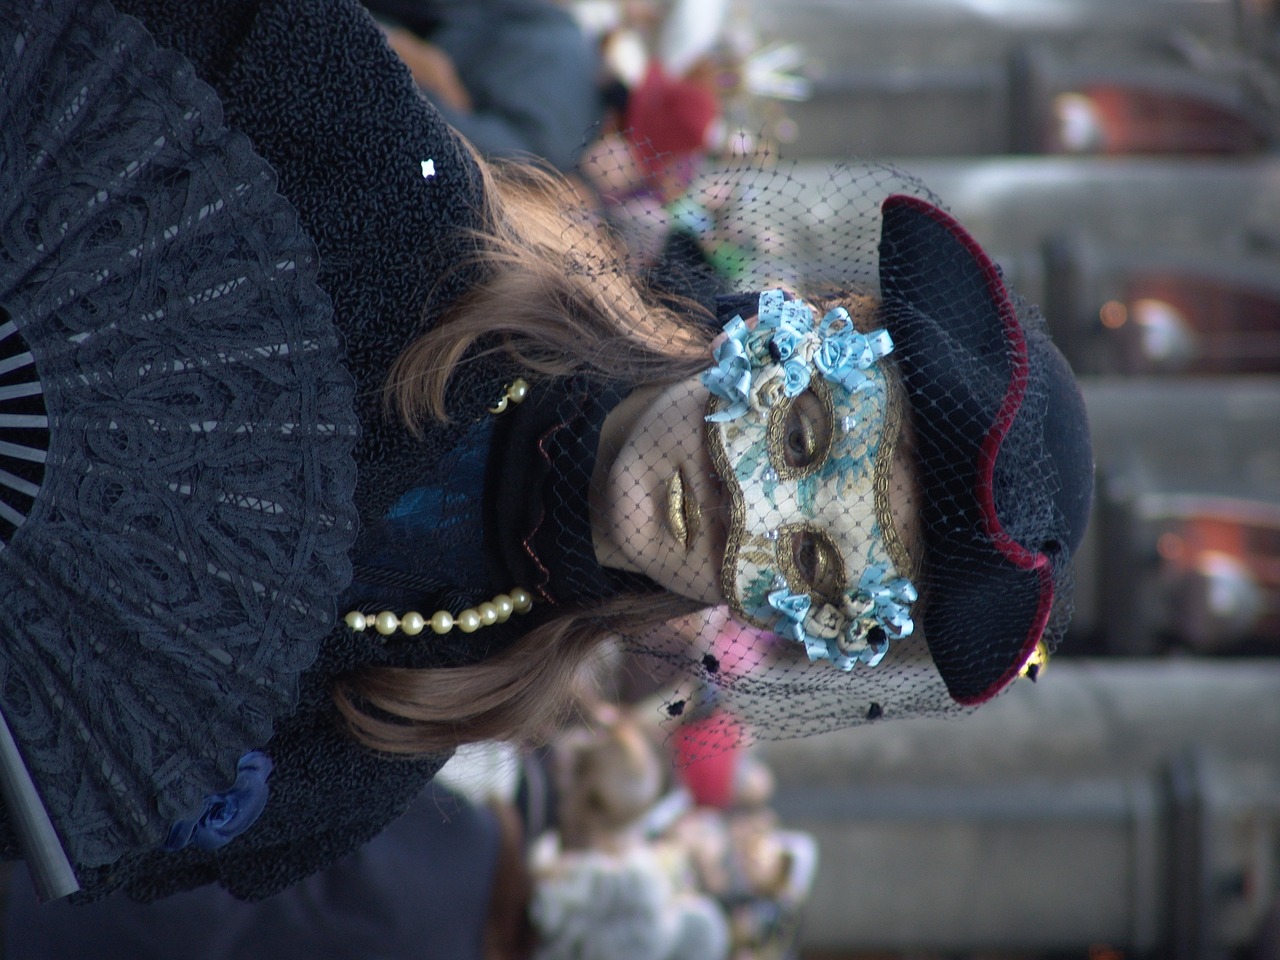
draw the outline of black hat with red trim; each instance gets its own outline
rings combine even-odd
[[[1040,642],[1065,623],[1071,559],[1084,534],[1093,494],[1093,458],[1083,398],[1067,362],[1050,340],[1035,309],[1009,295],[998,268],[961,225],[940,208],[919,197],[895,194],[883,202],[879,265],[883,320],[895,343],[894,354],[911,410],[924,545],[922,627],[929,651],[954,701],[968,706],[989,700],[1020,673]]]

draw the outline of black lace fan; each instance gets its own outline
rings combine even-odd
[[[292,710],[299,673],[311,663],[334,617],[333,599],[351,578],[347,551],[355,534],[352,392],[326,296],[317,285],[315,249],[247,139],[224,125],[218,100],[181,56],[157,48],[141,25],[100,3],[50,2],[23,16],[0,8],[0,87],[5,93],[0,129],[0,593],[6,601],[0,640],[0,702],[72,861],[89,867],[111,863],[123,850],[158,846],[170,821],[199,810],[202,797],[231,783],[240,754],[266,744],[276,718]]]

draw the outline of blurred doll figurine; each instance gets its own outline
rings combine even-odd
[[[705,896],[676,892],[656,855],[643,846],[614,855],[592,850],[565,855],[546,865],[538,878],[530,911],[541,942],[534,955],[539,960],[728,960],[729,932],[727,919],[715,902]]]
[[[563,746],[559,780],[561,792],[561,844],[567,850],[594,849],[620,851],[641,842],[644,816],[658,800],[664,788],[666,770],[653,746],[638,725],[617,718],[601,732],[580,731]]]
[[[579,956],[578,950],[603,957],[753,957],[786,945],[811,888],[817,864],[816,844],[810,835],[780,828],[764,797],[752,796],[752,806],[728,811],[689,805],[688,793],[668,788],[669,766],[634,717],[624,715],[605,720],[599,728],[575,731],[558,742],[560,814],[557,833],[543,836],[533,854],[534,892],[530,911],[544,958]]]
[[[747,734],[736,720],[724,711],[713,711],[707,717],[690,718],[674,733],[672,747],[679,778],[697,806],[718,809],[760,809],[768,806],[775,788],[773,772],[757,758],[746,743]],[[717,631],[718,645],[726,628],[721,626]]]
[[[678,835],[694,869],[698,889],[714,899],[729,922],[730,955],[736,960],[784,955],[793,945],[800,927],[802,911],[811,891],[817,867],[818,849],[812,834],[780,828],[770,815],[741,816],[703,809],[686,819]]]
[[[729,942],[728,919],[716,903],[679,877],[646,834],[646,818],[665,789],[666,766],[640,726],[621,717],[599,730],[578,730],[559,745],[560,818],[558,834],[545,835],[533,854],[534,890],[530,912],[540,945],[536,955],[541,960],[596,957],[606,960],[682,960],[727,958]]]
[[[755,736],[786,737],[889,717],[964,711],[1016,680],[1038,645],[1051,648],[1067,622],[1071,558],[1089,515],[1093,466],[1081,395],[1036,312],[1010,295],[993,263],[922,185],[885,167],[838,168],[823,186],[826,236],[794,295],[778,290],[768,250],[744,256],[718,305],[658,300],[561,180],[525,166],[484,164],[423,99],[373,20],[352,0],[228,0],[195,16],[178,0],[15,0],[0,6],[0,224],[0,593],[0,703],[5,802],[0,851],[29,858],[47,896],[97,897],[121,886],[141,900],[216,881],[246,899],[267,896],[349,853],[400,814],[459,743],[544,733],[569,704],[573,672],[613,636],[715,695]],[[816,221],[786,170],[730,170],[748,235]],[[723,602],[757,629],[729,653],[660,628],[671,618]],[[676,721],[688,704],[678,694],[664,709]]]

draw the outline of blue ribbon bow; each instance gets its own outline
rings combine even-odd
[[[872,389],[874,382],[865,372],[895,348],[890,334],[884,328],[865,335],[857,331],[847,310],[837,306],[826,314],[816,330],[821,341],[811,363],[824,378],[852,392]],[[762,291],[758,300],[758,330],[773,331],[769,341],[772,354],[783,366],[783,394],[790,398],[801,394],[811,383],[811,365],[794,355],[801,339],[815,333],[812,310],[802,300],[787,300],[782,289]],[[723,326],[727,338],[712,351],[716,365],[701,374],[701,381],[712,394],[725,400],[728,406],[705,418],[712,422],[728,422],[743,416],[749,410],[752,380],[753,359],[747,345],[752,332],[740,315],[736,316]]]
[[[769,605],[777,610],[785,622],[779,632],[799,642],[809,643],[802,625],[812,604],[808,594],[796,594],[784,587],[767,594]]]
[[[867,568],[863,573],[859,583],[859,595],[861,599],[870,600],[874,605],[872,615],[892,639],[900,639],[910,635],[914,629],[914,623],[910,614],[910,605],[918,599],[918,591],[909,579],[901,577],[885,578],[888,571],[886,565],[878,564]]]
[[[827,313],[820,326],[821,345],[814,358],[814,364],[826,379],[854,392],[868,388],[873,382],[864,371],[869,369],[880,359],[892,352],[894,345],[888,330],[881,329],[865,334],[857,332],[847,311],[842,307],[837,307]]]
[[[728,337],[712,351],[716,365],[703,373],[700,378],[702,383],[714,395],[726,400],[729,405],[716,413],[707,415],[705,419],[712,422],[724,422],[736,419],[748,411],[752,378],[752,364],[745,344],[750,332],[742,318],[736,316],[723,326]]]
[[[804,644],[810,662],[827,659],[844,672],[849,672],[858,662],[873,667],[879,664],[888,651],[891,640],[901,639],[913,633],[914,626],[909,607],[918,597],[918,592],[909,579],[901,577],[887,577],[888,568],[880,563],[864,569],[857,592],[852,598],[855,604],[871,604],[866,613],[845,627],[845,637],[849,648],[863,648],[851,653],[842,650],[836,638],[824,639],[809,636],[803,627],[812,603],[808,594],[794,594],[786,586],[768,594],[768,602],[780,615],[782,622],[779,633]],[[884,633],[883,639],[872,639],[868,624],[880,626]]]

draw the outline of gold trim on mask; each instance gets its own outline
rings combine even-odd
[[[799,395],[776,405],[770,410],[766,430],[767,442],[773,463],[780,479],[790,481],[798,480],[817,472],[829,456],[834,439],[835,406],[829,386],[816,372],[807,389]],[[792,466],[786,463],[785,451],[787,421],[794,407],[804,392],[811,392],[820,402],[826,421],[825,436],[819,438],[819,447],[806,465]]]
[[[838,604],[850,584],[845,558],[832,543],[826,531],[807,523],[792,523],[779,526],[776,544],[776,563],[789,583],[808,586],[807,592],[817,604],[828,603]],[[795,558],[794,537],[806,533],[814,536],[817,555],[814,576],[809,576],[802,571]],[[820,588],[825,584],[833,585],[835,589],[825,591]]]
[[[874,469],[874,487],[876,517],[885,546],[898,576],[910,578],[915,571],[910,553],[905,544],[894,518],[891,492],[894,482],[894,469],[896,454],[904,426],[905,399],[902,384],[895,368],[889,364],[886,368],[886,386],[888,397],[885,413],[885,421]]]

